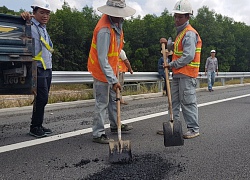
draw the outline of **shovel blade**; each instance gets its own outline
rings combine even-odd
[[[131,144],[129,140],[121,141],[123,140],[119,141],[109,142],[109,161],[112,163],[128,163],[132,161]]]
[[[182,128],[181,122],[177,120],[173,120],[175,121],[171,121],[163,123],[164,139],[164,145],[165,147],[174,146],[180,146],[184,145],[183,133]]]

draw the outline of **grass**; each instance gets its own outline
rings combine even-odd
[[[66,85],[60,84],[56,85],[52,85],[48,102],[49,104],[53,103],[64,102],[74,101],[81,100],[92,99],[93,97],[92,87],[89,86],[84,84],[68,84]]]
[[[65,85],[59,84],[57,85],[52,85],[50,91],[49,99],[48,102],[49,104],[62,102],[66,102],[82,100],[93,99],[93,92],[92,87],[82,84],[73,84]],[[0,103],[0,109],[14,107],[20,107],[33,105],[32,104],[34,98],[34,95],[0,95],[1,98]],[[123,92],[121,93],[124,95],[133,95],[137,94],[146,93],[158,92],[158,88],[156,84],[143,84],[139,86],[137,85],[135,86],[133,85],[125,87]]]

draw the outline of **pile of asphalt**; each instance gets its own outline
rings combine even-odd
[[[167,160],[156,154],[146,154],[142,155],[135,155],[133,156],[133,160],[131,163],[125,164],[111,164],[110,166],[95,174],[93,174],[83,179],[86,180],[94,180],[107,179],[128,180],[157,180],[168,179],[169,172],[170,173],[179,174],[179,173],[184,171],[186,169],[180,164],[175,163],[177,162],[171,162],[171,160]]]

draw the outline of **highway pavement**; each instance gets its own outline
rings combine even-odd
[[[191,179],[196,180],[235,179],[239,180],[250,179],[250,167],[249,163],[250,157],[250,113],[250,85],[244,85],[239,86],[216,87],[214,92],[209,92],[204,89],[197,89],[197,95],[199,111],[200,137],[183,141],[185,146],[165,147],[163,141],[163,136],[155,134],[157,130],[162,129],[162,123],[168,121],[167,102],[167,97],[157,93],[124,97],[130,104],[121,106],[121,111],[123,123],[129,123],[135,128],[130,132],[122,134],[122,139],[131,141],[133,160],[130,164],[112,164],[108,162],[109,152],[109,145],[93,143],[91,130],[94,104],[93,100],[53,104],[46,107],[45,122],[44,126],[52,129],[54,133],[48,137],[37,139],[28,135],[32,107],[0,109],[0,180],[18,180],[22,179],[47,180],[100,180],[144,180],[182,180]],[[106,134],[117,141],[117,134],[110,132],[107,118]],[[181,116],[184,133],[186,130],[185,122]]]

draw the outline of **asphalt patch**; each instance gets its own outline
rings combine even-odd
[[[185,169],[179,162],[179,164],[172,160],[167,160],[156,154],[146,154],[144,155],[134,155],[133,160],[131,163],[127,164],[112,164],[107,168],[103,169],[102,171],[89,176],[86,178],[80,180],[95,180],[106,179],[127,180],[168,180],[168,176],[170,173],[173,174],[177,174],[184,171]]]
[[[78,163],[74,164],[75,167],[80,167],[85,165],[91,162],[90,160],[82,160]]]

